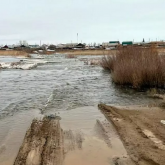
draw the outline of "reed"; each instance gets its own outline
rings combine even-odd
[[[112,80],[117,84],[123,85],[127,85],[131,86],[135,88],[150,87],[164,88],[165,82],[165,59],[161,56],[159,56],[157,50],[153,48],[143,49],[141,48],[129,47],[127,48],[123,48],[118,50],[114,56],[104,56],[102,59],[101,65],[104,69],[108,69],[111,72],[112,76]]]

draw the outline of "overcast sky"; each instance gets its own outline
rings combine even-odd
[[[0,0],[0,4],[1,8],[0,13],[0,44],[8,44],[17,43],[21,40],[25,40],[32,44],[39,44],[40,40],[44,43],[54,43],[52,44],[75,42],[77,41],[77,32],[79,35],[79,42],[91,43],[95,42],[100,43],[113,40],[121,40],[119,41],[127,40],[142,41],[143,37],[146,41],[150,39],[151,40],[165,40],[165,0],[58,0],[5,0]]]

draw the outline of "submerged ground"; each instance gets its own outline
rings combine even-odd
[[[118,137],[114,135],[114,146],[108,149],[107,145],[97,132],[95,134],[94,128],[97,120],[103,120],[105,119],[97,108],[98,103],[104,103],[114,105],[133,105],[152,104],[153,100],[147,97],[145,93],[141,92],[136,92],[132,90],[117,88],[111,82],[109,73],[104,72],[101,67],[88,65],[83,62],[90,58],[94,58],[94,56],[78,56],[77,58],[69,59],[64,56],[66,55],[59,54],[54,55],[42,56],[35,55],[30,59],[22,59],[25,63],[36,63],[38,67],[28,70],[4,69],[0,70],[0,137],[0,165],[12,165],[24,137],[25,133],[31,122],[36,117],[40,118],[43,115],[55,114],[62,117],[61,124],[63,129],[78,131],[82,132],[86,140],[84,144],[85,148],[84,156],[87,156],[89,152],[101,149],[103,154],[100,161],[106,165],[108,157],[114,157],[118,153],[122,155],[123,151],[119,152],[122,146],[115,142]],[[9,57],[4,57],[0,57],[0,62],[11,62],[19,61],[20,59]],[[98,153],[93,152],[93,159],[89,159],[88,163],[93,162],[98,155]],[[80,156],[84,154],[77,152],[77,161],[85,159]],[[73,165],[72,158],[72,152],[71,156],[67,158],[69,163]]]

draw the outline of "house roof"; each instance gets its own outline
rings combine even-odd
[[[121,42],[117,41],[109,41],[110,44],[117,44],[118,43],[119,44]]]
[[[21,45],[20,47],[27,47],[25,45]]]
[[[123,41],[122,44],[133,44],[133,42],[131,41]]]
[[[2,48],[8,48],[8,46],[6,45]]]
[[[84,46],[85,44],[80,43],[75,46]]]

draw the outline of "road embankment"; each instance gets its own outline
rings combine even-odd
[[[114,125],[122,140],[129,155],[134,162],[138,165],[164,165],[165,161],[165,156],[164,158],[165,150],[165,143],[164,145],[165,139],[165,110],[155,107],[150,108],[146,107],[139,107],[121,108],[123,107],[117,108],[112,106],[108,106],[100,103],[99,107],[108,120],[110,120]]]

